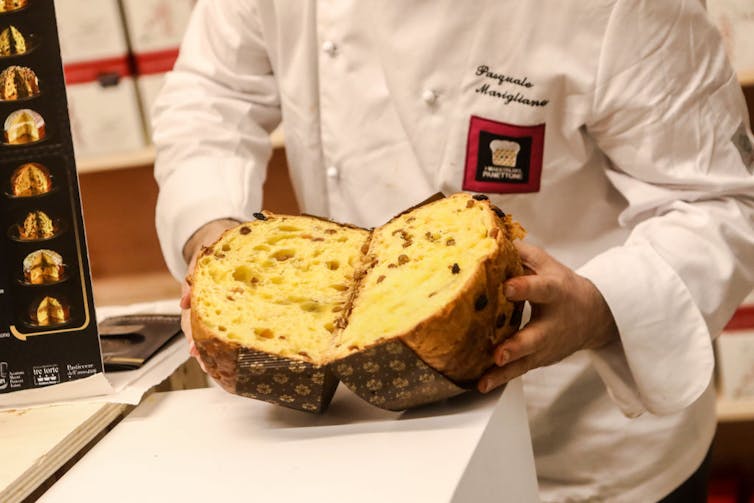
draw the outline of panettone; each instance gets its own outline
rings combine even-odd
[[[23,262],[24,281],[28,284],[35,285],[49,284],[58,282],[62,280],[65,268],[61,255],[54,251],[46,249],[42,249],[33,252],[26,256]]]
[[[11,176],[11,192],[14,197],[30,197],[45,194],[52,190],[52,178],[48,169],[44,166],[38,163],[25,163],[14,170]]]
[[[28,49],[26,39],[22,33],[14,26],[10,25],[0,32],[0,57],[5,57],[19,55],[26,53]]]
[[[9,12],[21,9],[27,6],[29,0],[0,0],[0,12]]]
[[[32,322],[40,326],[47,326],[65,323],[70,319],[70,310],[69,306],[55,297],[46,296],[30,311],[30,317]]]
[[[10,101],[23,99],[33,97],[40,93],[38,79],[34,71],[29,68],[15,65],[7,68],[0,73],[0,100]]]
[[[20,145],[35,142],[45,138],[46,134],[46,128],[44,120],[40,114],[30,109],[21,109],[10,114],[7,118],[4,125],[6,143],[13,145]]]
[[[18,239],[24,241],[32,241],[49,239],[55,236],[57,228],[53,220],[43,211],[37,210],[28,213],[22,224],[17,227]]]
[[[483,197],[457,194],[410,210],[371,232],[312,218],[264,214],[263,218],[231,229],[201,255],[192,276],[192,329],[195,342],[210,375],[229,391],[311,411],[324,409],[332,393],[326,382],[333,374],[374,405],[395,409],[410,407],[461,393],[493,365],[492,348],[518,328],[521,306],[507,302],[500,289],[505,278],[524,273],[513,240],[523,236],[524,230]]]

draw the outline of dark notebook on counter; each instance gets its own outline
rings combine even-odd
[[[138,369],[170,341],[181,334],[180,315],[135,314],[110,317],[99,323],[99,331],[104,367],[106,371],[127,370]]]

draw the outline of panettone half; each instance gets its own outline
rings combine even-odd
[[[513,240],[523,236],[523,229],[483,197],[456,194],[406,212],[371,232],[309,217],[278,216],[266,213],[263,220],[246,223],[230,230],[202,254],[192,276],[192,329],[195,342],[210,375],[229,391],[305,410],[320,411],[326,407],[338,378],[371,403],[391,409],[407,408],[460,393],[493,365],[492,348],[518,328],[521,308],[507,301],[501,291],[503,280],[524,273]]]

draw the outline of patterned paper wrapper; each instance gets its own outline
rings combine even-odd
[[[350,355],[331,364],[332,371],[344,384],[356,394],[373,405],[388,410],[398,411],[427,404],[461,394],[468,390],[457,385],[426,364],[407,345],[396,339]]]
[[[238,353],[237,364],[236,394],[258,399],[291,408],[314,413],[321,413],[326,409],[332,398],[338,383],[337,379],[326,367],[296,360],[278,357],[262,352],[241,348]]]

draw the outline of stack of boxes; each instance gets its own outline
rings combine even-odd
[[[716,347],[718,378],[718,391],[721,396],[730,400],[754,400],[754,294],[751,294],[737,311],[721,335],[716,341]]]
[[[96,2],[81,0],[55,0],[69,104],[72,134],[77,157],[82,158],[139,151],[150,145],[151,131],[149,120],[151,107],[161,87],[164,74],[171,69],[177,56],[180,43],[195,0],[100,0]]]
[[[130,46],[135,64],[137,88],[139,93],[147,138],[151,138],[150,112],[164,81],[165,74],[172,69],[178,54],[180,43],[192,12],[195,0],[121,0],[128,33]]]
[[[754,75],[754,3],[750,0],[707,0],[707,7],[709,15],[720,31],[728,54],[735,69],[742,75]]]

